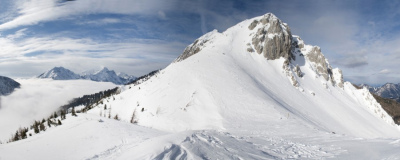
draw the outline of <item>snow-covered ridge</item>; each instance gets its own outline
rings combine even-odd
[[[116,101],[107,99],[106,106],[113,106],[112,114],[118,114],[121,119],[128,122],[134,117],[138,124],[172,132],[195,129],[220,129],[227,130],[259,120],[268,124],[281,124],[275,121],[286,117],[293,117],[294,123],[307,124],[328,132],[332,132],[361,137],[391,137],[400,135],[399,129],[387,115],[380,105],[376,103],[366,94],[354,99],[355,88],[345,87],[341,70],[332,68],[318,46],[307,45],[299,36],[291,35],[289,27],[271,13],[244,21],[232,27],[221,33],[215,30],[197,39],[193,44],[189,45],[178,59],[165,69],[142,84],[126,86],[119,95],[115,96]],[[97,107],[91,112],[98,113],[101,106]],[[236,116],[243,117],[239,121]],[[236,123],[226,123],[232,121]]]
[[[0,77],[0,96],[5,95],[7,95],[13,92],[15,88],[19,88],[20,86],[20,84],[12,79],[7,77],[1,76]]]
[[[56,80],[65,80],[80,79],[81,77],[80,75],[76,74],[70,70],[62,67],[55,67],[43,73],[36,78],[50,78]]]
[[[61,67],[54,67],[54,68],[39,75],[38,78],[50,78],[56,80],[65,80],[82,79],[86,79],[99,82],[111,82],[115,84],[119,84],[119,85],[128,83],[136,79],[136,77],[122,72],[118,73],[105,67],[104,67],[99,70],[92,70],[86,71],[80,74],[80,75],[75,73],[68,69]]]
[[[102,99],[90,110],[75,117],[71,116],[58,127],[32,137],[32,140],[23,140],[10,145],[0,145],[0,158],[11,159],[43,158],[54,159],[61,156],[70,159],[326,159],[330,158],[341,159],[394,159],[398,157],[400,129],[385,116],[381,108],[365,90],[356,90],[349,82],[344,82],[340,69],[332,69],[319,47],[307,45],[297,36],[291,35],[291,39],[286,39],[290,32],[283,33],[290,28],[271,14],[261,16],[244,21],[221,33],[214,31],[200,38],[194,43],[186,48],[183,54],[173,63],[164,69],[144,77],[136,83],[132,83],[119,88],[120,93]],[[273,34],[267,33],[271,26],[277,26],[283,31]],[[21,150],[25,151],[23,155],[13,154]],[[114,120],[106,117],[118,117],[120,121]],[[284,43],[291,41],[290,48]],[[377,138],[371,141],[362,138]],[[59,144],[68,144],[61,148]],[[258,43],[253,43],[254,37]],[[266,46],[276,48],[263,48]],[[273,49],[275,54],[270,54]]]

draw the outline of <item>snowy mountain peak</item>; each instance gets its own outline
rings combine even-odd
[[[110,70],[106,67],[103,67],[98,70],[89,70],[81,73],[80,75],[73,72],[65,68],[61,67],[54,67],[54,68],[38,76],[38,78],[51,78],[55,80],[65,80],[82,79],[86,79],[94,81],[103,82],[111,82],[115,84],[125,84],[130,82],[137,78],[136,77],[124,73],[120,74],[117,75],[115,71],[114,70]]]
[[[262,54],[266,58],[270,60],[274,60],[284,56],[287,59],[294,57],[291,52],[292,48],[292,37],[290,29],[288,25],[284,23],[273,14],[272,13],[268,13],[259,17],[253,18],[251,23],[248,25],[248,29],[254,31],[250,34],[251,38],[251,42],[248,43],[249,49],[248,47],[247,51],[252,52],[256,51],[258,54]],[[222,34],[217,31],[218,30],[214,30],[196,39],[193,43],[186,47],[184,51],[174,62],[178,62],[183,60],[199,52],[208,44],[213,44],[212,40]],[[230,28],[236,28],[234,26]]]
[[[13,92],[15,88],[19,88],[20,86],[20,84],[12,79],[7,77],[1,76],[0,77],[0,96],[5,95],[7,95]],[[1,107],[1,103],[0,105]]]
[[[375,90],[373,91],[371,91],[379,96],[396,100],[396,101],[400,102],[400,84],[388,83],[387,83],[383,85],[383,86],[375,88]]]
[[[291,32],[289,27],[274,15],[272,13],[268,13],[263,16],[253,19],[253,20],[248,27],[248,29],[256,31],[252,35],[252,43],[251,41],[252,47],[247,50],[251,51],[255,50],[258,54],[262,54],[266,58],[270,60],[274,60],[283,57],[286,59],[293,57],[291,52],[292,46],[292,37]]]
[[[125,83],[123,79],[122,79],[118,76],[117,75],[114,70],[109,70],[108,68],[104,67],[102,69],[98,71],[93,74],[91,74],[83,76],[85,79],[89,79],[94,81],[105,82],[112,82],[116,84],[123,84]]]
[[[80,75],[76,74],[70,70],[62,67],[54,67],[54,68],[47,71],[38,76],[37,78],[51,78],[55,80],[67,80],[76,79],[80,79]]]
[[[367,90],[358,90],[349,83],[343,81],[342,71],[331,67],[318,46],[306,45],[299,36],[292,35],[288,26],[272,14],[268,14],[244,21],[220,33],[215,30],[202,36],[189,45],[179,57],[171,65],[146,80],[127,86],[121,87],[121,93],[105,100],[103,104],[94,107],[91,113],[96,114],[103,112],[104,105],[113,106],[111,114],[118,115],[121,120],[170,132],[178,132],[188,130],[218,129],[227,130],[235,130],[239,128],[253,131],[267,126],[285,126],[295,130],[294,126],[311,126],[328,133],[332,132],[361,137],[393,136],[398,135],[399,131],[391,117],[381,107]],[[248,126],[248,124],[259,124],[260,126]],[[282,128],[269,128],[276,131]]]
[[[363,84],[359,85],[360,87],[367,88],[370,92],[379,96],[382,97],[396,100],[396,101],[400,102],[400,84],[388,83],[385,84],[379,87],[370,86],[367,84]]]
[[[110,71],[107,67],[103,67],[96,73],[102,72],[106,72]]]

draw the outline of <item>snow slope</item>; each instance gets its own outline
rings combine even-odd
[[[116,87],[116,85],[108,82],[97,82],[86,80],[62,80],[40,79],[17,79],[15,80],[21,84],[21,87],[17,89],[11,94],[5,97],[1,97],[0,122],[0,141],[4,141],[10,137],[19,127],[25,127],[30,124],[35,120],[40,120],[47,117],[55,111],[61,106],[67,104],[68,101],[74,98]]]
[[[286,128],[295,129],[316,129],[330,133],[345,134],[350,136],[367,138],[388,137],[400,137],[399,128],[367,91],[359,93],[350,83],[340,84],[344,87],[339,87],[340,82],[326,79],[318,70],[320,63],[312,62],[308,56],[314,52],[316,47],[306,45],[297,35],[292,38],[304,47],[295,49],[296,60],[291,62],[292,66],[298,65],[303,75],[298,77],[289,67],[286,71],[284,67],[284,58],[273,60],[268,60],[263,56],[253,52],[247,52],[248,44],[252,42],[251,36],[258,27],[270,27],[267,25],[260,25],[251,30],[247,27],[255,20],[264,18],[262,16],[254,19],[244,21],[222,33],[215,31],[209,33],[200,38],[197,44],[201,44],[201,51],[181,61],[173,63],[156,76],[138,86],[125,86],[123,92],[115,97],[115,101],[104,102],[108,106],[112,106],[112,114],[117,114],[125,121],[129,122],[134,112],[139,125],[147,126],[165,131],[174,132],[189,130],[208,129],[262,132],[273,126],[283,126],[275,132],[290,134]],[[91,112],[98,114],[103,106],[99,106]],[[298,82],[295,87],[293,81]],[[336,70],[334,74],[340,74]],[[290,128],[295,124],[296,128]]]
[[[176,61],[146,81],[121,87],[121,93],[107,98],[85,114],[80,114],[76,117],[69,117],[63,125],[27,139],[14,143],[0,145],[0,158],[10,159],[39,158],[46,154],[43,150],[61,155],[67,159],[326,159],[330,158],[345,159],[397,159],[400,155],[399,128],[374,99],[366,89],[358,90],[349,83],[343,81],[340,69],[332,69],[318,47],[307,45],[297,36],[292,36],[289,27],[271,14],[268,14],[241,22],[222,33],[214,31],[203,36],[190,45]],[[117,115],[122,121],[108,120],[97,122],[108,115]],[[27,151],[24,155],[12,155],[19,150]],[[55,155],[51,154],[43,159],[54,159]],[[58,148],[59,144],[65,144],[65,148]],[[137,126],[128,122],[137,121]]]

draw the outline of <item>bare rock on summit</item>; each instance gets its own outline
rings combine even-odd
[[[336,69],[332,69],[333,75],[332,73],[332,78],[334,82],[335,85],[341,88],[345,87],[344,86],[344,81],[343,77],[342,70],[338,69],[340,68],[334,68]]]
[[[214,30],[204,35],[198,39],[196,39],[193,43],[186,47],[184,51],[174,62],[179,62],[186,59],[191,56],[196,54],[201,51],[201,49],[205,47],[207,42],[208,42],[217,34],[219,34],[217,30]]]
[[[292,36],[289,27],[274,15],[269,13],[262,17],[259,21],[256,20],[252,22],[248,28],[252,31],[256,26],[261,25],[256,32],[252,38],[252,43],[255,49],[258,54],[263,54],[266,59],[270,60],[274,60],[283,57],[286,59],[292,59],[293,57],[291,52]]]
[[[327,80],[328,81],[330,76],[332,76],[331,66],[330,68],[329,63],[328,65],[324,56],[321,52],[321,51],[320,47],[314,46],[307,56],[307,59],[308,57],[309,61],[314,62],[317,73],[323,76],[325,80]]]

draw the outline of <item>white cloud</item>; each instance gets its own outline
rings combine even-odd
[[[386,74],[390,73],[390,70],[386,69],[384,69],[378,72],[381,74]]]
[[[172,8],[172,4],[166,1],[148,0],[144,1],[140,0],[84,0],[72,1],[61,3],[56,0],[25,0],[23,1],[17,1],[15,2],[17,6],[20,6],[16,12],[19,14],[13,19],[7,22],[0,25],[0,30],[10,29],[21,26],[32,25],[42,22],[50,21],[77,15],[86,15],[100,13],[127,14],[148,14],[157,15],[159,10]]]
[[[88,38],[76,39],[61,37],[52,38],[46,37],[32,37],[17,41],[6,38],[0,38],[0,67],[0,75],[15,77],[29,77],[49,69],[55,66],[61,65],[68,68],[79,70],[83,70],[95,68],[101,65],[109,67],[116,70],[139,76],[147,73],[152,70],[162,68],[166,66],[178,56],[182,51],[186,44],[181,43],[158,40],[128,39],[123,42],[98,42]]]
[[[14,33],[16,34],[14,34],[9,35],[5,38],[13,40],[19,38],[20,38],[26,35],[25,33],[27,30],[27,28],[23,28],[25,29],[21,29],[16,32]]]
[[[90,20],[77,22],[77,24],[82,25],[105,25],[112,24],[121,23],[125,23],[128,21],[124,21],[120,19],[114,18],[105,18],[101,19],[95,20]]]
[[[25,80],[21,79],[17,82],[21,83],[21,88],[16,90],[10,95],[1,98],[0,121],[1,130],[0,131],[0,140],[4,142],[6,140],[20,127],[28,127],[35,120],[40,120],[43,118],[48,116],[55,111],[61,106],[67,104],[68,101],[74,98],[87,94],[91,94],[108,89],[115,88],[114,84],[107,82],[95,82],[87,80],[56,81],[45,79],[33,79]]]

